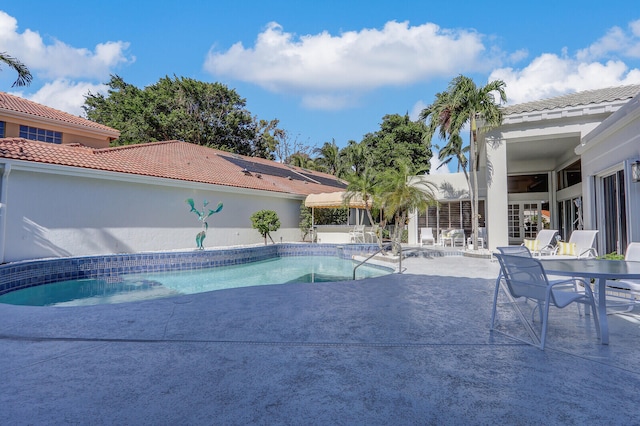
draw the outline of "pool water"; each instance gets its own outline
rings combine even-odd
[[[308,283],[343,281],[352,279],[355,262],[351,260],[325,256],[304,256],[302,257],[280,257],[258,262],[198,270],[131,274],[114,277],[65,281],[31,287],[10,292],[0,296],[0,303],[37,306],[74,306],[121,303],[218,290],[242,287],[299,282]],[[390,269],[361,265],[356,272],[356,279],[368,278],[390,274]]]

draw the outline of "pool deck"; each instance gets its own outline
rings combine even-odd
[[[248,424],[341,425],[368,424],[640,424],[640,307],[628,314],[609,315],[610,346],[599,345],[591,318],[578,315],[576,308],[552,309],[546,351],[489,330],[494,284],[499,265],[489,260],[455,256],[417,256],[403,260],[404,273],[354,282],[284,285],[243,288],[129,304],[66,308],[21,307],[0,304],[0,424],[148,424],[152,425],[203,424],[244,425]],[[513,319],[511,306],[501,306],[499,327],[526,339],[526,329]]]

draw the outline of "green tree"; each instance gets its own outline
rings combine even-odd
[[[124,145],[155,141],[159,140],[151,136],[154,131],[150,121],[146,119],[151,116],[150,101],[146,92],[133,85],[126,83],[120,76],[111,76],[107,95],[88,93],[85,97],[84,109],[88,119],[120,130],[120,136],[113,144],[118,145]]]
[[[469,189],[472,208],[472,241],[474,248],[478,247],[477,241],[478,235],[478,201],[477,174],[479,162],[477,141],[478,121],[480,121],[483,132],[501,125],[502,121],[502,111],[495,101],[494,93],[498,94],[501,102],[506,102],[505,83],[501,80],[495,80],[482,87],[478,87],[470,78],[460,75],[451,81],[446,92],[436,94],[435,101],[421,112],[420,119],[427,121],[427,131],[424,139],[426,143],[430,143],[434,134],[438,131],[441,138],[448,141],[446,145],[440,152],[439,158],[447,162],[456,157],[465,175]],[[464,146],[461,134],[463,127],[468,124],[470,129],[469,146]]]
[[[5,52],[0,52],[0,62],[3,62],[18,73],[18,77],[12,85],[12,87],[17,86],[27,86],[31,83],[32,79],[32,75],[27,66],[17,59],[11,56]]]
[[[156,83],[141,89],[127,83],[119,76],[112,76],[108,84],[109,88],[107,96],[90,93],[86,95],[84,109],[89,119],[121,130],[121,136],[114,144],[120,145],[165,140],[182,140],[192,143],[220,149],[244,155],[272,158],[277,142],[277,137],[282,130],[278,129],[278,120],[260,120],[252,116],[245,106],[246,101],[233,90],[220,83],[207,83],[184,77],[162,78]]]
[[[345,179],[348,183],[345,192],[344,198],[347,203],[355,198],[361,198],[365,206],[365,210],[371,224],[375,224],[371,211],[374,206],[374,202],[376,194],[378,181],[372,168],[367,168],[360,174],[353,172],[345,176]]]
[[[370,158],[370,164],[374,171],[381,173],[388,168],[392,168],[397,161],[409,162],[411,167],[418,170],[429,171],[432,153],[429,144],[425,147],[424,138],[427,130],[424,122],[414,122],[406,115],[391,114],[384,116],[379,131],[365,135],[361,143],[365,145],[367,153]]]
[[[284,163],[289,165],[306,169],[311,170],[315,170],[317,169],[316,165],[314,161],[308,154],[301,152],[297,152],[285,159]]]
[[[252,227],[257,230],[264,239],[266,246],[267,242],[267,236],[274,243],[270,233],[278,230],[281,225],[280,221],[276,212],[272,210],[261,210],[256,212],[251,215]]]
[[[335,139],[330,142],[325,142],[322,147],[314,149],[314,153],[318,155],[314,160],[315,164],[319,166],[318,170],[337,176],[341,167],[340,149],[336,146]]]
[[[311,227],[313,226],[313,218],[311,208],[306,207],[304,202],[302,202],[300,208],[300,222],[299,226],[302,234],[302,239],[304,242],[307,236],[311,231]]]
[[[353,140],[349,140],[347,146],[340,151],[340,161],[341,167],[339,170],[338,177],[345,178],[349,174],[354,173],[358,175],[363,173],[366,168],[371,165],[370,162],[370,156],[366,144],[357,142]]]
[[[383,209],[386,222],[393,220],[395,224],[393,233],[391,237],[392,241],[399,242],[410,211],[415,210],[425,210],[429,205],[433,205],[437,202],[434,193],[435,186],[429,182],[420,180],[412,179],[420,171],[411,167],[409,163],[405,161],[398,160],[395,168],[390,168],[385,171],[380,178],[378,188],[378,198],[379,206]]]

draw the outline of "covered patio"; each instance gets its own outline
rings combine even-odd
[[[499,269],[496,262],[459,256],[412,257],[403,262],[406,273],[353,282],[248,287],[138,303],[59,309],[0,305],[0,335],[3,359],[0,424],[110,423],[115,424],[515,424],[636,424],[640,415],[637,390],[640,379],[640,357],[636,356],[640,337],[640,316],[637,311],[610,316],[610,346],[598,344],[590,319],[578,315],[575,309],[553,310],[545,351],[489,330],[494,283]],[[517,323],[505,310],[500,325],[517,333]]]
[[[313,241],[321,243],[341,243],[368,242],[367,236],[365,229],[367,222],[366,213],[364,210],[366,206],[361,196],[357,195],[347,199],[345,190],[336,192],[309,194],[305,200],[305,206],[312,209],[312,217]],[[348,223],[344,224],[324,224],[320,225],[315,223],[315,209],[330,209],[349,207],[349,212]]]

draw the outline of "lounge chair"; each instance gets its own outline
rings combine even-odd
[[[523,244],[534,256],[539,256],[543,254],[552,254],[554,249],[554,239],[558,232],[557,230],[548,229],[544,229],[539,231],[535,239],[529,239],[525,238]]]
[[[597,230],[574,230],[568,242],[558,242],[550,254],[550,256],[545,256],[545,258],[552,259],[571,259],[580,258],[597,257],[597,251],[594,246]]]
[[[507,290],[511,297],[516,299],[523,297],[527,299],[536,301],[542,324],[542,331],[538,348],[544,350],[546,339],[549,309],[550,305],[563,308],[574,302],[590,305],[598,336],[600,338],[600,331],[595,299],[590,286],[585,281],[573,279],[564,281],[549,281],[543,267],[543,263],[538,259],[524,255],[509,255],[500,253],[495,255],[500,262],[502,278],[506,284]],[[491,326],[494,331],[497,297],[494,298]],[[578,291],[574,290],[577,286],[572,287],[567,285],[579,281],[581,285]],[[496,285],[501,284],[498,279]]]
[[[607,307],[628,307],[627,311],[631,311],[636,304],[640,304],[640,280],[607,280]],[[627,247],[625,257],[625,261],[635,261],[640,262],[640,242],[632,242]]]
[[[435,245],[435,239],[433,233],[433,229],[430,227],[426,227],[424,228],[420,228],[420,247],[421,245],[429,243],[429,245]]]

